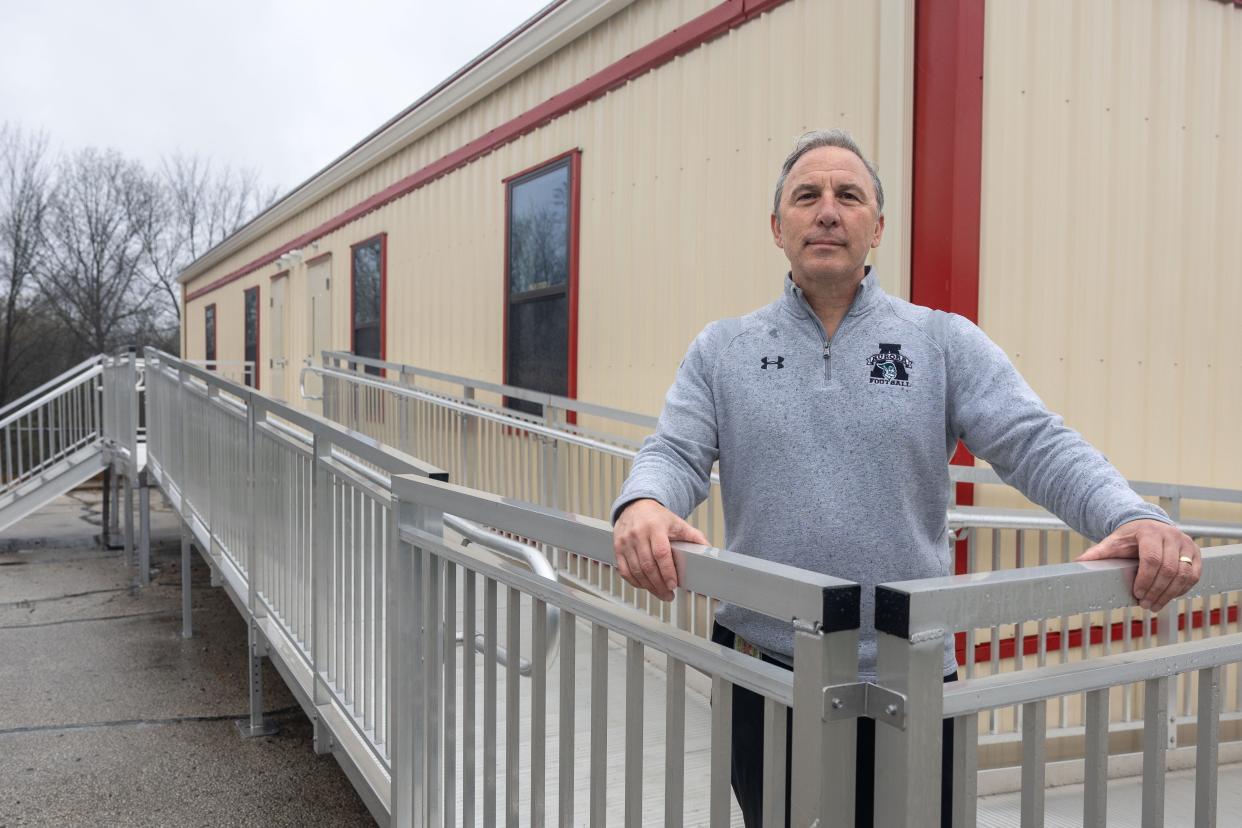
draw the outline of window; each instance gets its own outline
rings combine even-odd
[[[259,389],[259,325],[260,321],[259,300],[259,286],[245,290],[244,295],[244,360],[253,365],[248,365],[244,372],[244,384]]]
[[[386,234],[381,234],[351,247],[351,352],[357,355],[382,361],[385,357]],[[380,369],[368,366],[367,373],[380,374]]]
[[[576,385],[577,220],[580,152],[574,151],[506,180],[506,240],[505,383],[560,396],[574,397]],[[541,405],[509,398],[507,406],[535,415],[542,415]]]
[[[215,370],[214,362],[217,358],[216,353],[216,306],[214,303],[206,306],[205,311],[205,358],[208,362],[207,367],[208,370]]]

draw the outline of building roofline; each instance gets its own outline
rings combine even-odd
[[[632,4],[635,0],[554,0],[438,85],[187,266],[176,279],[184,285],[198,277],[357,176],[405,148],[605,20]]]

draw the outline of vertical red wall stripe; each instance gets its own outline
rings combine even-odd
[[[911,299],[916,303],[960,314],[978,322],[984,35],[984,0],[916,0],[911,271]],[[967,551],[965,542],[957,543],[955,571],[966,572]],[[973,488],[961,483],[956,496],[960,505],[973,503]],[[974,461],[960,444],[952,462],[967,465]]]

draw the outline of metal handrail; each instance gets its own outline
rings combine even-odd
[[[484,547],[522,562],[535,574],[553,583],[560,582],[556,571],[544,556],[537,549],[521,542],[498,535],[487,527],[446,513],[443,518],[444,525],[459,533],[463,537],[462,546],[472,542]],[[548,637],[545,652],[551,653],[551,658],[544,662],[550,666],[559,652],[560,609],[550,604],[547,609]],[[530,660],[519,658],[519,673],[529,677],[532,666]],[[477,652],[485,653],[482,634],[476,634],[474,645]],[[507,653],[499,646],[496,657],[498,662],[504,664],[507,660]]]
[[[478,417],[540,436],[558,440],[632,460],[637,452],[626,448],[532,421],[519,416],[500,413],[487,410],[425,391],[414,388],[391,384],[382,380],[335,369],[309,366],[305,369],[326,376],[339,377],[361,385],[386,391],[411,399],[440,405],[451,411]]]
[[[1126,480],[1131,489],[1141,496],[1233,503],[1242,503],[1242,490],[1192,485]],[[983,485],[997,485],[1008,486],[992,468],[984,466],[949,465],[950,482]]]
[[[419,367],[362,357],[346,352],[323,351],[322,356],[325,362],[332,360],[374,368],[399,374],[407,374],[494,393],[500,395],[558,409],[615,420],[653,429],[657,426],[658,418],[575,399],[514,386],[473,379]],[[346,372],[352,375],[357,372]]]
[[[29,402],[20,409],[0,419],[0,429],[7,426],[24,416],[38,409],[52,400],[96,377],[102,373],[102,366],[96,366],[77,378],[71,384],[56,388],[35,400]]]
[[[10,410],[23,405],[32,398],[40,395],[49,390],[57,387],[73,376],[101,364],[105,356],[101,354],[89,358],[83,361],[16,399],[0,407],[0,419],[9,416]]]
[[[1069,526],[1054,515],[1042,509],[1011,509],[990,507],[956,506],[948,511],[948,523],[951,530],[964,533],[974,529],[993,529],[1059,531],[1072,531]],[[1175,521],[1174,525],[1190,536],[1242,540],[1242,525],[1222,522],[1194,521]]]

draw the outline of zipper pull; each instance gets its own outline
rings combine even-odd
[[[831,352],[830,347],[830,343],[825,342],[823,348],[823,357],[829,360]]]

